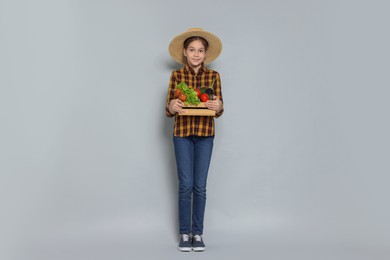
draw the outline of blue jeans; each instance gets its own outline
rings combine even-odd
[[[173,137],[179,185],[178,192],[179,222],[180,230],[180,234],[184,234],[203,235],[203,230],[204,216],[206,200],[206,185],[209,167],[212,153],[214,136],[208,137],[191,136],[187,137],[174,137]],[[193,196],[193,202],[191,199]]]

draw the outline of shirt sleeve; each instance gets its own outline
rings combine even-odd
[[[174,99],[174,95],[176,84],[177,86],[177,81],[174,72],[172,72],[170,79],[168,90],[166,106],[166,116],[169,117],[174,117],[175,115],[176,114],[171,114],[169,110],[169,105],[172,99]]]
[[[223,105],[224,105],[222,92],[221,85],[221,80],[220,76],[218,72],[216,72],[215,79],[215,83],[214,87],[215,95],[221,100],[222,104],[222,110],[215,115],[215,119],[216,118],[220,117],[223,113],[224,112],[224,108]]]

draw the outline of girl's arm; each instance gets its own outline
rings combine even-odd
[[[218,72],[216,72],[215,79],[214,91],[218,101],[220,102],[220,106],[219,111],[218,110],[215,117],[217,118],[220,117],[223,113],[224,112],[223,103],[223,97],[221,87],[221,80],[220,76]]]
[[[166,106],[166,116],[168,117],[172,117],[176,114],[172,114],[169,109],[169,106],[171,102],[174,98],[175,86],[176,88],[177,82],[176,78],[173,71],[170,78],[170,79],[168,91]]]

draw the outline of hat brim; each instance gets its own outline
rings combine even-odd
[[[209,46],[207,51],[207,55],[204,61],[205,64],[211,63],[213,61],[221,54],[222,50],[222,43],[218,36],[212,33],[205,31],[201,29],[191,29],[187,31],[174,37],[169,45],[169,52],[173,59],[179,63],[186,64],[186,59],[183,53],[183,45],[185,40],[190,37],[197,36],[201,37],[207,40]]]

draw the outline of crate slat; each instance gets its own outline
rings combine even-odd
[[[183,107],[183,112],[178,115],[185,116],[215,116],[216,114],[214,110],[207,109],[204,103],[200,103],[199,105],[195,106],[191,106],[191,105]],[[198,107],[199,107],[199,109],[195,108]]]

